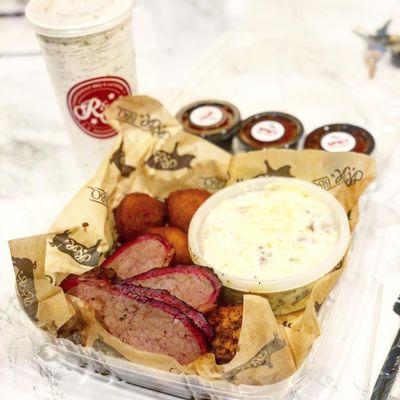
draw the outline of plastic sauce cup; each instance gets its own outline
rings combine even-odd
[[[96,169],[113,142],[112,137],[117,134],[108,124],[103,115],[104,109],[120,96],[129,95],[136,90],[136,77],[135,58],[131,25],[132,7],[132,0],[31,0],[26,8],[26,17],[34,28],[45,59],[47,68],[66,122],[77,157],[85,173],[89,175]]]
[[[345,210],[335,197],[328,192],[309,182],[293,178],[271,177],[264,177],[249,180],[230,186],[218,192],[205,201],[196,212],[191,222],[188,235],[189,241],[189,250],[193,260],[197,264],[211,267],[219,277],[223,286],[223,296],[229,303],[242,303],[243,294],[255,294],[264,296],[269,300],[271,307],[276,315],[284,314],[304,309],[315,282],[335,268],[343,258],[349,246],[350,234],[348,219]],[[224,199],[230,199],[245,193],[265,190],[266,185],[280,183],[292,185],[308,192],[313,196],[317,198],[328,207],[332,214],[338,234],[338,239],[333,249],[320,264],[312,266],[308,269],[297,274],[265,280],[238,277],[219,270],[217,266],[212,265],[204,256],[200,238],[203,225],[209,213]]]
[[[184,107],[177,113],[176,117],[182,125],[185,131],[203,138],[215,144],[228,151],[231,151],[231,146],[232,138],[237,132],[240,127],[241,116],[238,108],[231,103],[222,100],[210,99],[199,101],[189,104]]]
[[[296,149],[299,141],[304,131],[303,125],[297,118],[290,114],[279,112],[263,112],[251,116],[242,122],[239,130],[232,143],[232,150],[234,154],[255,150],[259,150],[269,148],[291,148]]]

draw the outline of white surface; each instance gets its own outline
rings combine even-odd
[[[400,208],[400,195],[396,188],[400,166],[388,170],[390,150],[399,139],[400,103],[400,71],[391,66],[386,57],[379,64],[376,79],[369,81],[363,59],[364,44],[351,31],[359,25],[373,31],[390,17],[396,22],[391,29],[400,31],[400,9],[398,0],[379,1],[347,0],[320,2],[309,0],[292,1],[232,0],[169,0],[143,0],[134,8],[134,35],[136,47],[140,91],[157,97],[174,111],[181,106],[182,93],[203,94],[209,98],[234,85],[241,88],[230,100],[239,106],[244,116],[278,107],[283,111],[292,112],[304,122],[306,131],[339,118],[368,128],[378,139],[379,168],[388,175],[383,183],[387,190],[381,200],[388,208],[395,203]],[[19,312],[8,300],[13,294],[13,274],[5,241],[11,238],[43,232],[83,181],[78,171],[50,82],[33,33],[24,21],[17,19],[0,19],[0,76],[0,217],[2,222],[0,230],[0,259],[1,263],[0,296],[1,309],[13,314]],[[20,355],[2,353],[10,332],[0,332],[0,397],[7,399],[58,399],[97,398],[92,389],[100,382],[87,382],[87,392],[78,394],[65,385],[57,385],[58,379],[50,379],[47,371],[40,371],[34,362],[29,363]],[[400,246],[400,220],[388,217],[383,223],[391,228],[385,234],[386,252],[382,252],[381,279],[384,283],[381,313],[378,329],[373,382],[380,369],[400,321],[391,310],[399,291],[400,257],[388,260],[384,256]],[[206,56],[218,57],[218,44],[227,41],[219,36],[233,29],[238,33],[240,28],[262,38],[257,45],[265,45],[271,68],[261,68],[257,79],[247,73],[247,67],[255,60],[242,57],[239,51],[233,59],[223,59],[223,73],[204,87],[192,87],[189,78],[197,71],[196,77],[207,67]],[[104,397],[108,396],[114,389],[104,384]],[[343,368],[351,370],[350,363]],[[234,40],[239,36],[226,36]]]

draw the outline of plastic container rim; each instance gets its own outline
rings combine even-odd
[[[230,186],[217,192],[205,201],[199,208],[194,215],[188,231],[189,246],[189,250],[192,256],[199,263],[212,268],[219,277],[223,285],[232,289],[246,292],[261,293],[271,293],[291,290],[311,284],[319,279],[334,268],[342,259],[348,248],[350,240],[350,230],[347,215],[343,207],[336,198],[327,191],[309,182],[295,178],[277,177],[262,177],[247,180]],[[240,194],[251,191],[261,191],[266,185],[274,183],[283,183],[300,187],[307,190],[326,204],[334,215],[337,225],[339,233],[339,237],[335,246],[327,257],[319,264],[303,272],[282,278],[263,280],[248,279],[239,277],[220,271],[212,266],[202,255],[198,238],[201,229],[207,215],[221,200],[228,198],[232,198]]]
[[[37,34],[49,37],[60,38],[74,38],[84,36],[86,36],[105,31],[114,27],[132,17],[133,0],[126,0],[126,5],[117,12],[113,12],[106,18],[95,20],[89,23],[83,24],[83,23],[64,26],[45,22],[36,17],[36,14],[34,10],[34,0],[30,0],[25,9],[25,16]]]

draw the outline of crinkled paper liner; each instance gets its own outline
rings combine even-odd
[[[358,217],[358,199],[375,176],[375,164],[373,158],[355,153],[333,153],[311,150],[296,151],[275,149],[246,153],[233,156],[201,138],[183,132],[181,127],[157,100],[144,96],[133,96],[118,99],[107,112],[110,123],[119,133],[110,156],[105,159],[95,175],[72,199],[51,227],[50,233],[11,241],[10,248],[15,271],[17,294],[24,311],[37,326],[53,334],[68,321],[82,320],[80,336],[83,345],[90,345],[99,339],[130,361],[171,372],[193,374],[212,380],[221,379],[232,383],[261,385],[273,383],[288,377],[296,371],[307,356],[314,341],[320,333],[316,312],[327,296],[339,277],[346,261],[315,284],[305,310],[284,316],[275,317],[266,298],[247,294],[244,299],[244,312],[238,352],[231,362],[222,366],[217,365],[212,354],[205,355],[185,367],[169,356],[140,351],[124,343],[104,330],[82,300],[64,294],[57,284],[70,273],[81,274],[100,264],[115,246],[116,236],[112,211],[126,194],[132,192],[143,192],[163,199],[172,191],[185,188],[203,188],[212,192],[239,181],[260,176],[276,176],[295,177],[309,181],[329,191],[337,198],[348,212],[351,228],[355,227]]]

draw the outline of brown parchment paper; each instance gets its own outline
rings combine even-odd
[[[122,342],[108,333],[96,320],[93,314],[83,301],[65,294],[57,285],[70,273],[81,274],[100,264],[115,247],[116,236],[112,211],[127,193],[139,191],[164,199],[171,191],[184,188],[203,188],[212,192],[239,181],[260,176],[276,176],[295,177],[309,181],[331,192],[342,204],[348,213],[351,228],[355,228],[358,218],[358,199],[375,176],[375,163],[371,157],[354,153],[333,153],[311,150],[300,151],[275,149],[246,153],[233,156],[208,142],[184,132],[176,120],[154,99],[144,96],[133,96],[120,99],[106,112],[110,123],[119,133],[112,151],[99,168],[95,176],[77,193],[54,223],[48,234],[9,241],[15,271],[17,295],[25,312],[37,326],[55,335],[73,337],[81,344],[90,346],[101,341],[119,356],[140,364],[176,373],[195,374],[211,380],[220,379],[237,384],[263,385],[276,382],[293,374],[307,356],[314,341],[320,333],[317,316],[317,311],[340,276],[347,259],[315,284],[305,310],[275,318],[267,299],[254,295],[244,296],[244,312],[238,352],[230,363],[218,367],[212,354],[204,355],[188,366],[181,365],[171,357],[141,351]]]

